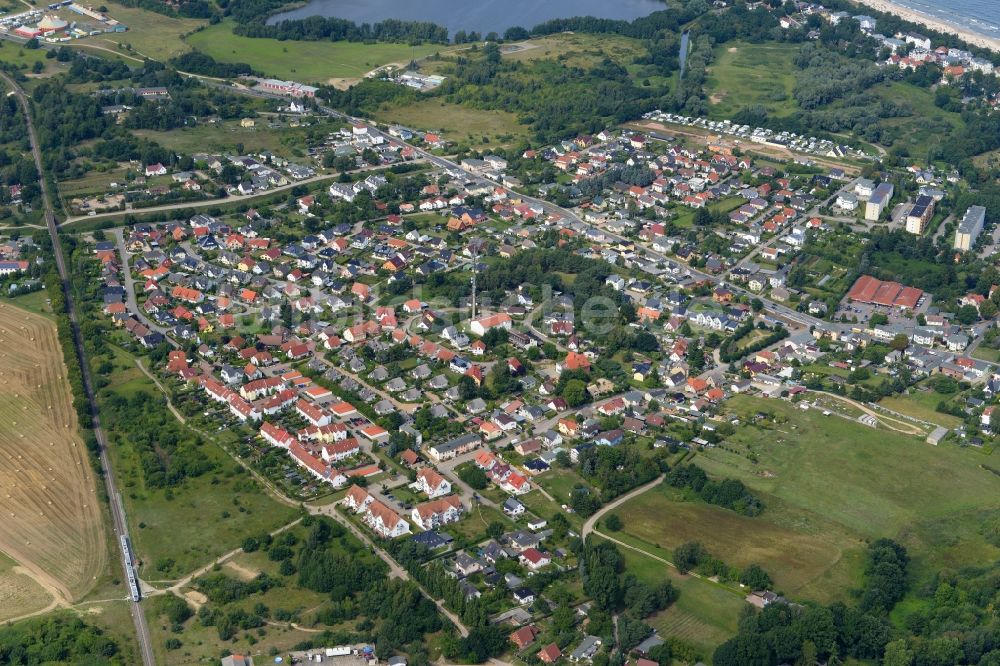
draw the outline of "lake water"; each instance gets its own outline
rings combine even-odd
[[[507,28],[518,26],[528,29],[551,19],[587,16],[602,18],[632,20],[666,8],[661,0],[374,0],[312,0],[306,6],[276,15],[268,21],[272,23],[287,19],[298,19],[314,16],[336,17],[350,20],[358,24],[379,22],[388,19],[427,21],[446,27],[452,35],[457,31],[476,31],[484,35],[490,32],[503,33]]]

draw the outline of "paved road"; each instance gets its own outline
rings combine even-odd
[[[294,188],[319,182],[339,179],[340,173],[334,174],[322,174],[292,182],[287,185],[275,187],[262,192],[248,195],[232,195],[225,198],[216,198],[177,203],[143,208],[137,208],[87,215],[69,216],[60,226],[68,225],[89,220],[97,220],[150,213],[189,208],[197,208],[228,205],[233,203],[250,202],[264,197],[268,197]],[[351,174],[387,169],[386,165],[374,165],[351,170]],[[422,162],[423,160],[409,160],[409,163]]]
[[[99,458],[116,535],[114,546],[122,557],[123,573],[128,573],[128,567],[118,542],[118,536],[128,536],[128,529],[124,509],[113,469],[109,461],[107,440],[101,424],[88,363],[86,357],[79,325],[79,315],[72,293],[70,279],[58,235],[58,230],[41,155],[27,97],[21,87],[4,72],[0,76],[16,95],[24,111],[34,161],[39,174],[46,222],[52,242],[55,260],[59,275],[74,339],[74,344],[81,369],[84,389],[92,417],[91,425],[99,446]],[[154,666],[155,662],[149,632],[141,606],[137,601],[130,601],[131,613],[144,666]]]
[[[177,343],[168,335],[169,329],[157,325],[146,317],[138,305],[135,284],[129,261],[129,256],[125,245],[123,228],[117,228],[112,231],[115,237],[125,284],[128,309],[146,326],[151,330],[161,333],[172,346],[178,347]]]

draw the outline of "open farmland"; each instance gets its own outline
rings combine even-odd
[[[819,410],[802,411],[786,401],[734,396],[727,405],[745,424],[721,446],[701,453],[693,460],[712,476],[738,478],[762,498],[766,510],[756,518],[744,518],[726,510],[697,503],[684,503],[665,491],[654,491],[625,505],[619,513],[625,522],[624,532],[669,549],[691,539],[699,540],[717,557],[736,566],[759,562],[785,591],[796,596],[824,601],[843,597],[857,584],[864,542],[882,537],[894,538],[907,547],[918,575],[995,560],[1000,552],[983,537],[985,521],[1000,505],[1000,478],[990,470],[981,454],[945,445],[933,447],[920,438],[881,428],[873,429],[834,415],[824,417]],[[755,425],[747,424],[759,411],[775,416]],[[941,539],[939,527],[947,523],[950,539]],[[646,525],[654,515],[656,530]]]
[[[74,601],[88,592],[107,565],[108,556],[95,478],[80,434],[54,325],[49,319],[0,302],[0,492],[3,498],[4,515],[0,525],[0,550],[18,564],[17,571],[29,575],[59,603]],[[0,617],[17,614],[17,604],[0,606]]]
[[[625,532],[653,548],[662,547],[664,556],[685,542],[698,541],[706,545],[710,552],[732,566],[743,567],[753,563],[762,564],[775,580],[777,588],[796,597],[804,595],[825,601],[827,589],[831,598],[841,598],[854,583],[864,547],[863,541],[834,523],[780,504],[776,498],[764,496],[766,512],[758,517],[746,517],[725,509],[700,502],[684,501],[681,494],[668,486],[662,485],[628,502],[619,513],[625,523]],[[812,583],[822,583],[812,590]]]

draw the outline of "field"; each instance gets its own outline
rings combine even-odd
[[[0,554],[0,609],[0,620],[6,620],[41,611],[51,604],[54,598],[21,567],[12,559]]]
[[[358,42],[300,41],[281,41],[274,39],[244,37],[233,34],[231,22],[223,22],[190,35],[186,41],[190,46],[222,62],[245,62],[266,75],[295,80],[304,83],[340,84],[345,79],[358,79],[376,68],[393,63],[404,65],[412,60],[422,58],[442,50],[442,45],[428,44],[413,46],[389,43],[367,44]]]
[[[626,561],[626,570],[644,582],[653,583],[669,580],[680,592],[678,600],[666,610],[649,618],[645,621],[659,631],[662,636],[677,638],[694,647],[703,661],[709,661],[716,647],[735,634],[740,611],[747,606],[741,595],[716,583],[688,575],[681,575],[674,569],[654,559],[619,544],[618,548]],[[661,557],[666,553],[642,548]],[[619,533],[614,538],[624,540],[623,535]]]
[[[516,114],[504,111],[476,109],[435,99],[428,99],[401,106],[395,106],[374,114],[378,121],[398,123],[415,129],[439,131],[447,140],[479,145],[484,137],[488,138],[490,143],[502,143],[505,137],[521,138],[527,136],[527,128],[519,124]]]
[[[192,50],[183,40],[183,36],[206,24],[206,20],[171,17],[147,10],[124,6],[111,1],[105,3],[111,16],[128,26],[127,33],[98,36],[80,41],[82,45],[105,48],[139,58],[144,56],[157,60],[167,60]],[[119,42],[132,46],[131,50],[118,48]]]
[[[903,118],[882,120],[887,127],[897,127],[900,135],[894,146],[905,147],[914,158],[921,160],[927,159],[929,149],[951,135],[953,131],[965,127],[959,114],[942,110],[935,105],[933,93],[908,83],[892,82],[874,90],[882,97],[897,104],[907,104],[912,110],[912,115]]]
[[[643,53],[644,49],[639,41],[631,38],[613,35],[594,35],[565,33],[528,40],[520,44],[521,48],[503,54],[506,59],[521,62],[528,62],[544,59],[552,59],[571,67],[592,67],[600,64],[604,58],[608,57],[624,66],[630,65],[635,57]]]
[[[0,549],[58,602],[71,602],[86,594],[106,568],[108,560],[100,501],[97,495],[95,479],[85,445],[80,436],[54,324],[46,318],[4,303],[0,303],[0,345],[5,351],[0,351],[0,491],[3,497],[4,514],[0,526]],[[0,606],[0,616],[16,610],[16,604]]]
[[[113,463],[117,470],[142,577],[150,581],[174,580],[240,545],[245,537],[273,530],[294,520],[296,510],[275,501],[217,444],[205,442],[202,450],[216,466],[216,470],[166,489],[144,487],[137,452],[125,441],[115,441],[111,447]],[[131,356],[119,349],[114,362],[113,391],[124,398],[141,391],[156,395],[159,389],[136,367]]]
[[[294,128],[289,127],[269,128],[266,119],[258,118],[256,128],[242,128],[236,120],[211,125],[205,124],[166,131],[148,130],[135,130],[134,134],[150,139],[167,148],[185,153],[222,152],[230,150],[237,143],[243,144],[245,152],[270,151],[277,155],[288,158],[295,158],[304,156],[305,135],[311,129],[306,127]],[[339,125],[330,124],[330,131],[334,131]]]
[[[715,60],[710,67],[706,89],[710,96],[710,116],[717,118],[730,118],[745,107],[759,104],[764,106],[770,115],[779,117],[789,115],[798,107],[792,95],[795,83],[793,60],[799,46],[792,44],[750,44],[736,42],[717,50]]]
[[[807,595],[825,602],[824,592],[829,589],[831,598],[841,598],[854,581],[857,563],[864,547],[860,539],[853,537],[836,524],[785,506],[771,496],[763,498],[768,508],[763,516],[752,518],[699,502],[685,502],[674,489],[662,485],[628,502],[619,513],[625,524],[625,532],[653,546],[662,546],[664,555],[687,541],[698,541],[706,545],[711,553],[731,565],[741,567],[754,563],[762,564],[775,580],[777,588],[798,598]],[[775,515],[781,519],[770,520]]]
[[[63,197],[72,198],[90,194],[101,195],[107,193],[112,182],[122,183],[127,170],[124,166],[104,171],[91,171],[81,178],[70,180],[63,180],[58,183],[59,192]]]
[[[954,428],[961,424],[962,420],[955,416],[936,411],[937,404],[943,400],[947,402],[955,398],[937,393],[928,387],[924,390],[919,390],[919,386],[911,388],[908,394],[885,397],[880,400],[879,404],[887,408],[900,413],[949,428]]]
[[[931,446],[918,438],[883,429],[874,430],[843,418],[824,416],[816,410],[803,412],[787,402],[736,396],[727,405],[745,421],[758,411],[775,413],[777,422],[759,426],[744,425],[726,443],[726,449],[710,449],[695,460],[713,476],[738,478],[763,497],[766,511],[752,522],[758,526],[747,538],[756,537],[757,531],[771,525],[790,529],[798,539],[787,546],[807,544],[819,535],[832,535],[841,551],[848,553],[863,541],[885,536],[899,540],[909,550],[918,576],[948,568],[970,565],[997,558],[1000,550],[988,544],[980,533],[985,514],[1000,507],[1000,477],[986,469],[981,455],[951,446]],[[706,546],[724,560],[740,554],[726,551],[724,536],[707,534]],[[780,571],[777,565],[761,562],[777,580],[791,580],[797,573]],[[823,590],[810,593],[815,597],[840,594],[820,578]],[[809,565],[818,570],[827,553],[819,551]],[[811,585],[805,580],[803,590],[808,593]],[[747,457],[750,452],[757,460],[756,464]]]

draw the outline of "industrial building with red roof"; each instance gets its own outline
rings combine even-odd
[[[896,282],[886,282],[868,275],[859,277],[847,294],[848,298],[854,301],[885,306],[891,306],[910,309],[914,309],[922,296],[924,292],[917,288],[904,286]]]

